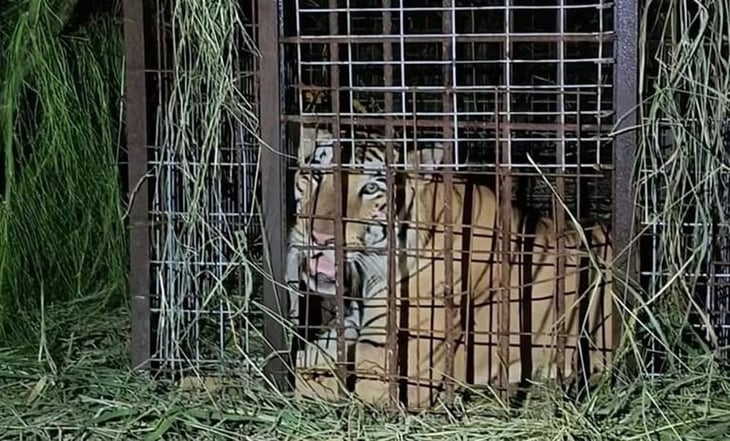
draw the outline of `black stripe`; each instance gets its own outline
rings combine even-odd
[[[387,344],[378,342],[365,338],[361,338],[358,340],[358,344],[366,344],[379,348],[385,348]]]
[[[347,359],[346,367],[345,386],[346,390],[351,393],[354,393],[356,389],[357,377],[355,370],[356,365],[355,361],[356,355],[356,350],[358,343],[348,346],[346,355]]]
[[[523,212],[522,227],[523,238],[521,246],[522,250],[521,278],[520,301],[521,310],[520,319],[521,317],[520,328],[521,333],[520,340],[521,362],[522,369],[521,378],[521,385],[523,388],[528,386],[533,373],[532,347],[533,345],[532,337],[533,301],[533,256],[535,237],[539,216],[535,213],[528,211]]]
[[[462,205],[463,213],[462,223],[463,227],[462,232],[461,275],[461,296],[467,295],[465,300],[462,296],[461,307],[461,315],[462,337],[465,341],[466,363],[466,384],[471,386],[474,382],[475,371],[474,328],[475,326],[473,294],[470,289],[469,277],[470,263],[470,253],[472,241],[473,205],[474,184],[466,184]]]
[[[577,375],[579,396],[584,391],[588,384],[588,377],[590,374],[590,359],[589,334],[590,322],[585,322],[589,315],[589,308],[590,296],[586,295],[590,284],[591,264],[589,256],[585,255],[580,258],[579,263],[580,272],[576,295],[583,295],[579,301],[579,323],[581,327],[579,330],[579,338],[577,364],[574,369]],[[590,252],[592,245],[592,234],[589,234],[584,227],[582,232],[586,235],[587,251]],[[599,296],[600,306],[603,302],[602,296]],[[601,286],[601,293],[604,291]]]
[[[399,377],[398,392],[400,401],[406,406],[408,406],[408,369],[409,317],[409,277],[403,279],[399,270],[398,277],[400,281],[400,296],[401,300],[397,346],[398,350]],[[395,198],[395,211],[398,213],[401,220],[410,219],[414,201],[412,199],[408,207],[404,207],[405,199],[405,184],[403,174],[395,173]],[[403,223],[398,230],[397,237],[400,249],[406,249],[407,243],[408,224]],[[399,253],[397,258],[399,267],[407,267],[407,257],[406,253]]]
[[[496,264],[495,260],[497,243],[498,215],[498,211],[495,207],[492,230],[492,237],[491,248],[488,261],[489,277],[490,282],[494,282],[495,278],[494,272]],[[496,346],[493,338],[496,333],[491,331],[495,329],[494,311],[494,307],[497,302],[494,301],[495,290],[492,290],[490,294],[491,300],[489,310],[489,320],[488,347],[492,348]],[[493,362],[493,350],[489,350],[487,353],[487,362],[490,370]],[[488,377],[492,377],[494,373],[490,371]]]
[[[380,150],[382,149],[376,148],[367,148],[367,149],[364,155],[364,158],[374,162],[381,162],[385,163],[385,157],[384,153],[386,153]]]
[[[408,311],[411,303],[408,301],[409,293],[408,291],[409,287],[408,278],[405,282],[401,282],[400,287],[400,295],[401,301],[399,326],[398,335],[398,373],[400,377],[398,380],[398,396],[404,406],[408,407],[408,345],[410,338],[410,334],[408,330]],[[398,257],[399,262],[404,258],[405,253],[400,253]]]

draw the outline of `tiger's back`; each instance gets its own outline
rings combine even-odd
[[[499,356],[500,300],[503,290],[499,222],[495,194],[487,187],[478,187],[473,190],[472,219],[464,219],[465,184],[455,184],[452,195],[454,218],[452,280],[453,306],[452,333],[454,344],[452,377],[456,386],[497,384],[501,364]],[[508,365],[508,378],[511,385],[556,378],[558,351],[558,324],[556,287],[558,278],[557,251],[558,241],[553,224],[548,218],[531,218],[516,207],[512,207],[510,260],[507,277],[510,302]],[[417,249],[417,255],[409,258],[412,271],[402,283],[407,283],[407,347],[399,348],[408,378],[407,405],[413,409],[433,405],[446,377],[446,307],[443,288],[446,274],[444,255],[445,232],[432,234],[410,234],[407,250]],[[575,376],[580,347],[588,352],[582,361],[588,365],[588,375],[601,371],[610,363],[613,344],[612,302],[610,273],[592,267],[578,233],[573,232],[564,238],[564,348],[563,373],[566,377]],[[443,224],[443,184],[426,184],[433,187],[421,193],[423,205],[413,218],[416,224]],[[602,226],[598,225],[588,233],[592,251],[601,262],[612,261],[612,250]],[[365,401],[376,402],[387,400],[387,383],[373,379],[359,381],[356,391]],[[373,346],[363,346],[357,357],[357,366],[369,369],[369,377],[385,374],[385,369],[373,369],[373,360],[380,359],[385,367],[384,352]],[[579,328],[587,320],[590,342],[579,339]],[[404,323],[400,317],[404,302],[399,300],[399,322]],[[581,284],[581,272],[590,273]]]

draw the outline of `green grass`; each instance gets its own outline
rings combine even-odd
[[[56,327],[42,318],[42,306],[63,302],[77,302],[91,296],[98,309],[120,303],[126,295],[126,239],[121,217],[122,205],[116,161],[119,129],[118,110],[123,65],[120,22],[107,19],[94,19],[84,27],[70,33],[60,34],[67,3],[56,5],[35,1],[14,0],[2,19],[2,27],[13,31],[2,36],[3,100],[0,125],[6,162],[6,186],[0,213],[0,339],[35,344],[42,338],[53,339],[47,334]]]
[[[450,440],[711,440],[730,438],[730,379],[703,345],[686,345],[686,313],[698,307],[687,300],[695,288],[696,278],[660,278],[642,302],[638,297],[631,329],[653,334],[670,357],[666,376],[649,378],[640,362],[646,349],[639,340],[628,339],[623,359],[639,366],[618,376],[616,385],[603,385],[585,401],[574,403],[549,390],[541,390],[520,409],[508,411],[486,401],[450,407],[446,413],[414,415],[378,412],[351,400],[343,403],[298,402],[252,385],[233,382],[224,392],[184,394],[172,384],[129,372],[126,353],[129,325],[126,303],[126,247],[116,165],[119,92],[121,88],[121,38],[118,20],[97,19],[70,33],[60,34],[70,3],[12,0],[8,9],[0,11],[1,91],[0,130],[7,186],[0,207],[0,439],[125,439]],[[640,164],[654,173],[640,178],[638,189],[651,196],[664,192],[668,198],[652,207],[670,226],[662,237],[662,266],[671,275],[700,268],[713,238],[699,227],[689,234],[678,226],[684,221],[703,221],[726,209],[713,197],[721,192],[720,175],[726,171],[717,122],[724,117],[730,90],[730,68],[722,47],[728,31],[726,5],[719,1],[704,2],[706,10],[693,11],[684,1],[662,1],[660,11],[644,15],[642,47],[648,47],[648,32],[655,17],[675,24],[662,29],[666,42],[642,53],[671,63],[655,63],[658,75],[642,113]],[[257,122],[230,79],[232,30],[242,25],[230,0],[208,10],[204,1],[181,1],[176,15],[185,37],[177,48],[177,56],[199,68],[192,71],[177,67],[179,81],[173,92],[178,108],[165,124],[198,129],[168,133],[181,153],[202,139],[204,157],[221,141],[221,121],[234,117],[254,131]],[[203,183],[211,170],[201,169],[191,175],[192,217],[204,215]],[[667,151],[658,147],[660,119],[667,119],[678,143]]]
[[[698,359],[685,371],[660,379],[635,379],[613,389],[600,391],[591,401],[576,405],[547,395],[527,403],[525,408],[508,415],[490,403],[452,407],[450,415],[411,415],[374,412],[355,402],[328,404],[313,402],[296,403],[255,387],[232,384],[224,393],[185,395],[170,384],[152,381],[128,371],[124,350],[128,323],[123,309],[90,318],[85,324],[77,323],[54,351],[53,368],[27,352],[0,349],[0,387],[3,391],[0,408],[0,439],[68,439],[183,440],[187,439],[316,440],[347,439],[382,440],[724,440],[730,432],[730,379],[712,372],[713,365],[709,359]],[[67,313],[66,308],[50,308],[49,321]]]

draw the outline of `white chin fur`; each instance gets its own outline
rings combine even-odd
[[[307,286],[309,290],[315,293],[322,295],[335,295],[336,293],[335,284],[332,282],[318,282],[315,277],[307,276]]]

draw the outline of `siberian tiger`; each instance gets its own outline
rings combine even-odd
[[[397,208],[396,236],[401,250],[408,250],[404,265],[399,266],[397,286],[394,290],[398,306],[398,323],[407,325],[406,339],[399,339],[399,374],[408,377],[407,383],[401,383],[401,398],[410,409],[432,406],[443,388],[445,372],[444,238],[443,224],[445,185],[433,174],[408,172],[399,184],[405,196]],[[366,402],[385,404],[389,399],[385,343],[386,339],[387,295],[385,144],[369,138],[364,145],[357,145],[350,165],[361,166],[342,174],[348,190],[344,211],[347,219],[371,219],[371,223],[346,222],[344,232],[347,247],[366,247],[374,251],[346,253],[348,275],[358,274],[364,282],[356,290],[360,300],[351,303],[345,322],[347,344],[357,376],[353,392]],[[496,249],[501,238],[496,194],[488,187],[454,177],[452,196],[453,242],[453,286],[455,313],[452,321],[455,340],[453,380],[458,384],[486,384],[496,381],[500,366],[497,341],[501,262]],[[513,205],[511,212],[510,301],[510,327],[508,377],[511,384],[556,377],[555,294],[557,275],[556,254],[557,236],[551,219],[531,215]],[[601,271],[584,267],[587,255],[582,249],[580,236],[575,230],[565,236],[565,354],[564,375],[573,377],[579,350],[587,351],[588,375],[604,370],[610,362],[613,343],[611,277],[604,265],[612,260],[612,249],[600,224],[586,234]],[[325,219],[335,215],[336,190],[331,172],[299,171],[296,176],[297,214],[317,217],[311,220],[300,218],[290,237],[294,243],[308,238],[326,248],[309,258],[292,250],[290,257],[290,276],[300,278],[319,292],[334,293],[334,223]],[[331,328],[297,355],[296,393],[328,399],[336,397],[338,387],[334,377],[308,376],[304,370],[330,367],[329,361],[335,358],[335,331]],[[324,167],[332,164],[333,135],[323,130],[303,129],[299,163]],[[444,149],[437,145],[407,154],[407,164],[431,169],[441,163]],[[579,323],[589,330],[589,339],[578,340]],[[590,283],[581,282],[581,274],[589,275]],[[406,298],[407,317],[400,316]],[[396,159],[403,162],[397,148]]]

